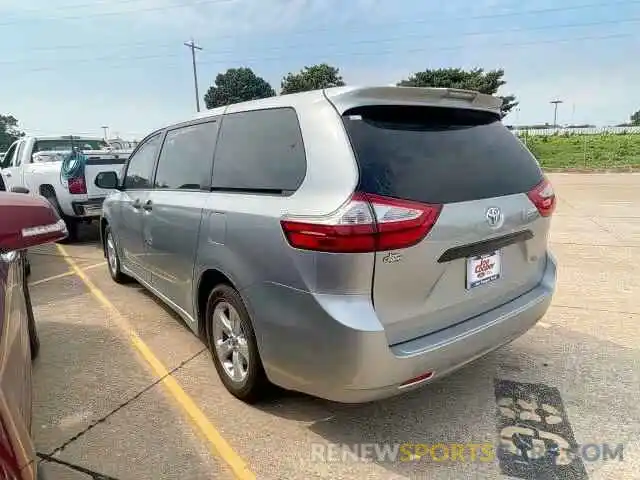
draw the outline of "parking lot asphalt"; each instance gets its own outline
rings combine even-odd
[[[249,407],[230,396],[221,384],[205,346],[161,303],[135,283],[123,287],[110,280],[94,227],[84,228],[81,242],[61,248],[53,245],[32,250],[31,290],[43,349],[34,366],[34,433],[37,449],[52,480],[91,478],[142,479],[194,479],[257,478],[262,479],[355,478],[494,478],[532,475],[533,463],[515,464],[493,456],[472,456],[473,445],[495,444],[500,435],[516,431],[526,436],[532,421],[540,421],[533,437],[552,439],[561,450],[565,439],[582,457],[568,465],[558,460],[547,470],[534,472],[536,478],[640,478],[640,350],[640,174],[551,174],[559,199],[550,237],[551,247],[559,263],[558,289],[549,313],[526,335],[465,368],[416,392],[367,405],[341,405],[294,393],[284,393],[263,404]],[[399,456],[393,460],[375,449],[402,444]],[[615,453],[604,460],[606,448]],[[461,447],[465,454],[452,453]]]

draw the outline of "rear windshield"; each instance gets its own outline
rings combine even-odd
[[[37,140],[33,148],[32,153],[47,151],[71,151],[72,147],[78,148],[82,150],[100,150],[106,148],[107,144],[103,141],[90,139],[89,140],[83,139],[74,139],[73,145],[70,139],[56,139],[54,140]]]
[[[495,116],[488,113],[453,108],[378,106],[353,109],[344,113],[343,120],[356,155],[360,170],[360,191],[429,203],[453,203],[527,192],[542,180],[542,173],[535,159],[516,137]]]

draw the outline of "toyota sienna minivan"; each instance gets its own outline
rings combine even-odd
[[[556,264],[548,249],[548,231],[556,202],[554,191],[532,154],[501,122],[501,99],[469,91],[450,89],[386,87],[341,87],[269,98],[212,109],[193,119],[153,132],[140,143],[120,175],[106,171],[95,180],[100,188],[117,188],[104,202],[101,236],[111,276],[118,282],[135,279],[177,312],[208,345],[221,380],[231,393],[246,402],[257,401],[272,384],[339,402],[359,403],[391,396],[436,380],[526,333],[546,312],[556,285]]]

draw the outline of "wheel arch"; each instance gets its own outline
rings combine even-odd
[[[196,317],[198,321],[198,333],[202,338],[206,338],[206,321],[205,316],[208,298],[211,291],[217,286],[223,284],[227,285],[239,291],[230,277],[220,270],[215,268],[208,268],[199,277],[197,285],[196,298]]]
[[[56,196],[55,188],[50,184],[43,184],[38,187],[38,191],[40,195],[47,197],[53,197],[57,199],[57,194]]]

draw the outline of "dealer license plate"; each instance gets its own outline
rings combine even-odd
[[[494,281],[500,278],[501,270],[501,251],[495,251],[495,252],[473,257],[467,258],[467,264],[466,287],[468,289],[474,288]]]

